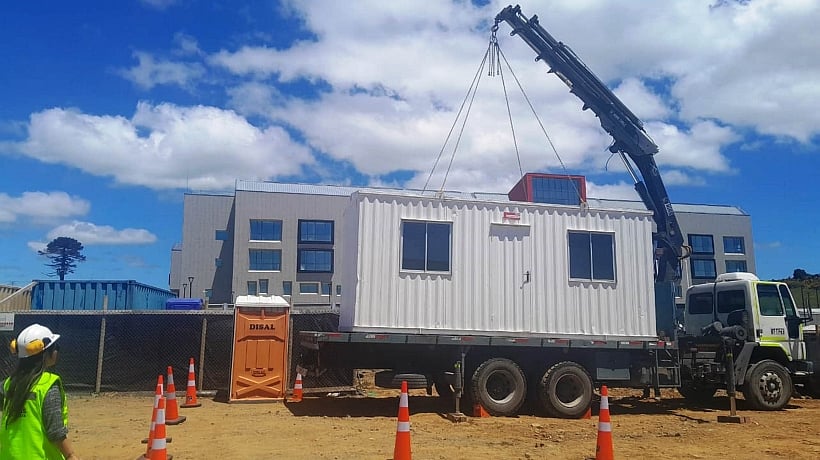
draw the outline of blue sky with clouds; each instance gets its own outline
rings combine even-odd
[[[181,239],[182,196],[185,191],[232,191],[236,178],[336,184],[421,187],[427,178],[485,52],[492,20],[506,1],[263,1],[129,0],[118,2],[6,2],[2,7],[0,97],[0,283],[19,285],[45,277],[46,269],[35,251],[56,236],[73,236],[85,244],[87,257],[72,278],[131,279],[167,288],[171,247]],[[656,156],[673,202],[735,204],[752,215],[758,273],[763,278],[786,277],[797,267],[820,273],[819,213],[815,202],[820,161],[820,34],[820,3],[814,1],[646,0],[533,0],[521,5],[526,16],[537,14],[548,32],[572,47],[642,120],[661,149]],[[569,173],[587,175],[591,197],[637,198],[622,166],[605,151],[610,141],[595,119],[542,64],[533,62],[533,51],[501,25],[500,47],[537,111]],[[520,176],[501,79],[483,76],[445,186],[450,189],[507,192]],[[507,71],[505,77],[523,170],[564,172]],[[430,183],[440,188],[445,168],[438,167]]]

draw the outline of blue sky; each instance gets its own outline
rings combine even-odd
[[[235,178],[337,184],[421,187],[426,180],[486,50],[493,17],[508,3],[493,1],[252,1],[147,0],[112,2],[7,2],[2,6],[0,100],[0,283],[19,285],[45,277],[46,269],[35,251],[56,236],[72,236],[84,243],[87,259],[71,278],[131,279],[166,288],[172,246],[181,239],[183,193],[187,190],[215,192],[232,190]],[[788,277],[794,268],[820,273],[820,216],[815,199],[820,168],[820,37],[815,31],[820,18],[820,3],[812,1],[733,0],[619,1],[534,0],[521,5],[526,16],[536,14],[549,33],[571,46],[644,122],[661,149],[656,157],[673,202],[737,205],[752,215],[758,273],[763,278]],[[636,198],[628,174],[605,150],[610,141],[596,121],[517,37],[502,24],[498,36],[501,49],[536,109],[562,161],[552,151],[505,67],[505,79],[523,170],[565,172],[588,176],[590,197]],[[445,185],[447,189],[507,192],[520,176],[500,77],[483,77]],[[430,181],[436,189],[443,184],[444,168],[438,167]],[[455,146],[445,148],[445,165]]]

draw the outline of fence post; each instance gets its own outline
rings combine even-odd
[[[207,316],[203,313],[202,319],[201,338],[200,351],[199,362],[198,383],[198,387],[199,391],[203,391],[203,381],[204,367],[205,347],[206,343],[207,323]]]
[[[108,297],[106,294],[103,298],[103,304],[102,309],[103,311],[101,321],[99,342],[98,351],[97,371],[95,385],[95,393],[100,393],[104,348],[104,343],[106,327],[106,315],[108,303]]]

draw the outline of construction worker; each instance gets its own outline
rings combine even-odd
[[[0,419],[0,460],[40,459],[49,460],[79,460],[68,438],[67,419],[68,415],[65,391],[59,376],[46,370],[57,363],[59,345],[55,342],[61,337],[40,324],[34,324],[24,329],[10,345],[11,352],[19,357],[16,369],[3,383],[0,393],[2,412]]]

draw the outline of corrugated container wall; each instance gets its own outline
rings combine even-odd
[[[472,201],[355,192],[345,214],[345,253],[343,257],[342,282],[345,286],[340,313],[340,331],[401,331],[417,333],[442,333],[509,334],[563,336],[646,338],[656,337],[654,304],[651,213],[645,211],[592,209],[568,206]],[[402,220],[451,222],[451,270],[447,273],[426,273],[401,270]],[[613,234],[615,259],[615,282],[596,282],[571,280],[569,274],[568,233],[570,229]]]
[[[47,280],[39,280],[33,290],[32,303],[32,310],[102,310],[104,304],[108,310],[164,310],[167,300],[174,295],[169,291],[132,281],[88,280],[53,281]]]
[[[0,311],[22,311],[31,309],[31,290],[26,291],[18,294],[4,302],[0,303]],[[14,286],[0,285],[0,301],[4,300],[19,290],[20,286]]]

